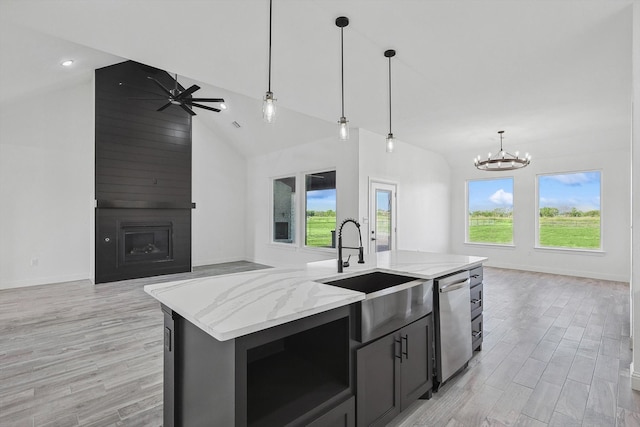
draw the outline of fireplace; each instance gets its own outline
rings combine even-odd
[[[96,267],[95,282],[99,283],[191,271],[191,209],[183,209],[145,208],[141,209],[125,208],[98,208],[96,212]]]

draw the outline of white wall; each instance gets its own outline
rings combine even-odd
[[[314,141],[292,148],[248,159],[248,189],[246,199],[247,207],[246,212],[247,258],[253,261],[274,266],[293,266],[313,261],[336,258],[336,250],[324,249],[304,249],[303,219],[298,214],[297,223],[297,243],[293,245],[271,243],[272,179],[287,176],[296,176],[297,198],[297,212],[304,212],[304,173],[336,170],[337,204],[338,225],[346,217],[358,217],[358,134],[353,131],[348,142],[338,142],[336,138],[328,138]]]
[[[0,106],[0,288],[5,288],[84,279],[89,277],[90,255],[91,215],[93,211],[94,149],[93,108],[93,86],[89,79],[79,84],[54,91],[35,94],[22,101]]]
[[[444,158],[439,154],[398,141],[394,153],[385,153],[385,137],[360,128],[359,178],[360,192],[360,221],[369,216],[368,205],[369,181],[374,180],[391,182],[397,184],[398,197],[397,225],[398,229],[397,238],[398,249],[434,252],[449,252],[450,203],[450,169]],[[369,236],[368,224],[363,230]]]
[[[192,199],[196,204],[196,208],[192,212],[192,262],[194,266],[241,260],[245,259],[246,224],[247,222],[246,213],[247,161],[217,134],[215,129],[207,127],[198,116],[193,118],[192,132]]]
[[[452,189],[451,210],[452,214],[451,241],[453,252],[490,257],[486,265],[524,270],[554,273],[610,280],[628,281],[630,264],[629,250],[630,240],[630,171],[629,162],[619,159],[628,159],[629,151],[612,151],[593,153],[577,153],[571,156],[548,158],[534,158],[529,166],[523,169],[501,173],[478,171],[472,164],[473,154],[460,157],[469,159],[469,163],[452,170]],[[535,249],[536,174],[584,171],[585,170],[601,170],[601,217],[603,253],[593,253],[545,249]],[[472,244],[465,244],[466,180],[496,177],[512,177],[514,181],[514,247],[502,247]]]

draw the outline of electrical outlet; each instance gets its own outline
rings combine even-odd
[[[39,259],[37,258],[32,258],[30,261],[30,266],[33,267],[37,267],[39,263]]]

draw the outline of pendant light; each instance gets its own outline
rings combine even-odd
[[[389,131],[388,135],[386,139],[386,153],[392,153],[394,149],[395,144],[394,135],[393,137],[391,122],[392,124],[392,116],[391,103],[392,99],[391,92],[391,58],[395,56],[396,51],[392,49],[384,51],[384,56],[389,59]]]
[[[341,105],[342,109],[341,110],[342,114],[338,122],[338,139],[341,141],[345,141],[349,139],[349,134],[348,121],[345,116],[344,109],[344,54],[343,31],[344,27],[348,26],[350,20],[346,17],[342,16],[337,18],[335,22],[336,26],[340,28],[341,42]]]
[[[503,149],[503,137],[504,131],[498,131],[500,138],[500,151],[495,155],[490,154],[489,152],[487,157],[482,159],[479,154],[474,160],[474,164],[479,170],[490,171],[505,171],[523,168],[530,164],[531,156],[527,152],[524,157],[519,157],[519,152],[516,152],[515,155],[507,152]]]
[[[275,99],[271,90],[271,62],[272,28],[272,0],[269,0],[269,42],[268,65],[269,69],[268,74],[268,90],[265,95],[263,105],[263,118],[266,123],[272,123],[275,121],[276,111]]]

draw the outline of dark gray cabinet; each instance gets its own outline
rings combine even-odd
[[[430,314],[397,331],[365,345],[356,350],[356,401],[358,426],[384,426],[403,410],[421,396],[426,395],[430,397],[433,380],[433,324],[432,315]]]
[[[350,336],[350,324],[349,307],[342,307],[227,341],[218,341],[178,314],[163,306],[165,316],[164,427],[216,426],[243,427],[303,426],[324,427],[355,427],[355,406],[352,379],[352,356],[354,348]]]
[[[480,266],[470,270],[470,297],[471,319],[471,328],[472,350],[482,350],[483,332],[483,319],[482,315],[483,311],[483,267]]]

